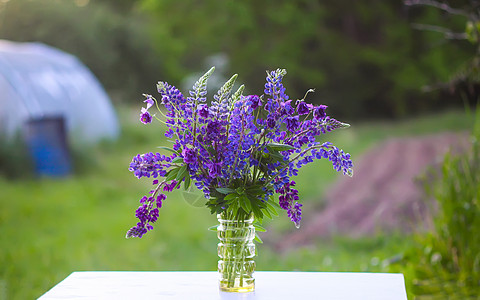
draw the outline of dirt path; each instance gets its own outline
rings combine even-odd
[[[388,140],[376,146],[355,161],[353,178],[341,177],[325,196],[327,204],[323,210],[308,214],[302,221],[302,227],[284,237],[279,241],[274,243],[279,251],[283,251],[293,246],[304,245],[308,244],[318,237],[327,237],[333,234],[341,234],[353,237],[371,235],[377,232],[410,232],[413,228],[428,225],[428,207],[425,202],[423,188],[416,178],[424,173],[428,166],[438,165],[449,148],[458,151],[466,147],[468,134],[445,133],[436,135],[410,138],[397,138]]]

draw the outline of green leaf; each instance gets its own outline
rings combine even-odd
[[[250,201],[247,196],[243,195],[239,197],[239,201],[240,205],[244,210],[247,214],[248,213],[252,210],[252,207]]]
[[[157,147],[157,148],[166,150],[176,154],[179,154],[179,152],[174,150],[174,149],[167,147],[164,146],[161,146]]]
[[[280,205],[275,201],[274,201],[273,197],[270,197],[268,202],[267,203],[279,209],[281,209]]]
[[[174,189],[177,189],[181,184],[183,180],[179,180],[175,186]]]
[[[255,234],[255,239],[254,240],[261,244],[263,244],[263,242],[261,238],[260,239],[259,235]]]
[[[245,188],[242,186],[238,187],[235,191],[240,195],[243,195],[245,191]]]
[[[284,161],[284,156],[280,154],[277,152],[272,151],[270,154],[270,157],[276,161]]]
[[[224,197],[224,200],[228,201],[231,200],[236,199],[238,196],[239,195],[235,193],[231,193]]]
[[[266,193],[263,190],[261,186],[256,185],[254,186],[249,187],[246,189],[247,193],[254,195],[258,195]]]
[[[267,201],[266,205],[266,209],[267,208],[269,212],[276,216],[279,216],[274,206],[273,206],[269,203]]]
[[[256,218],[261,222],[261,221],[263,218],[263,214],[262,212],[256,204],[255,204],[253,205],[252,206],[252,210],[254,213]]]
[[[191,181],[190,175],[186,175],[185,177],[184,186],[184,190],[186,190],[190,187]]]
[[[184,161],[182,157],[176,157],[170,162],[173,163],[183,163]]]
[[[241,208],[247,213],[248,213],[248,210],[244,201],[240,200],[239,203]]]
[[[291,145],[275,143],[268,143],[267,146],[268,150],[281,151],[283,151],[295,149],[295,147],[291,146]]]
[[[180,167],[177,167],[177,168],[170,170],[167,174],[165,181],[168,181],[166,182],[173,180],[177,175],[179,171]]]
[[[179,170],[175,179],[175,180],[180,181],[184,178],[186,173],[187,173],[187,166],[185,165],[183,165]]]
[[[232,211],[233,215],[237,215],[239,207],[238,204],[238,202],[233,202],[229,207],[230,210]]]
[[[242,199],[245,203],[246,209],[247,207],[246,212],[248,213],[252,211],[252,207],[250,199],[246,196],[244,195],[242,198]]]
[[[266,232],[266,229],[258,224],[259,223],[254,223],[256,224],[253,224],[255,228],[256,231],[261,232]]]
[[[262,211],[268,218],[273,219],[270,213],[267,209],[262,209]]]
[[[216,188],[216,189],[219,193],[226,194],[230,194],[236,191],[230,188]]]
[[[216,225],[209,227],[208,230],[211,231],[217,231],[218,229],[217,230],[218,225]]]

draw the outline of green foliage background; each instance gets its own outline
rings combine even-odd
[[[10,40],[24,42],[38,41],[61,49],[75,55],[89,67],[116,101],[134,100],[140,98],[142,91],[154,86],[159,75],[163,73],[153,46],[149,32],[149,25],[147,16],[136,11],[128,9],[129,1],[108,2],[100,1],[90,1],[87,5],[79,7],[75,1],[35,0],[12,0],[0,2],[0,38]]]
[[[447,81],[477,50],[466,42],[446,43],[442,34],[413,30],[410,23],[446,24],[453,29],[465,31],[465,20],[447,15],[434,8],[405,7],[400,1],[362,1],[272,0],[260,1],[206,0],[202,1],[148,0],[129,1],[95,0],[86,1],[26,0],[11,0],[0,4],[0,38],[22,41],[41,41],[75,54],[92,69],[116,101],[134,101],[139,99],[142,92],[154,93],[155,82],[164,79],[177,84],[193,72],[205,72],[210,66],[205,65],[208,57],[217,54],[227,55],[228,63],[226,74],[238,73],[251,92],[263,90],[265,71],[285,67],[289,73],[287,88],[294,95],[302,95],[307,89],[314,88],[318,92],[309,100],[329,105],[333,115],[349,119],[401,117],[463,104],[458,98],[442,90],[426,94],[419,89],[424,85]],[[88,4],[79,7],[80,1]]]
[[[201,0],[2,0],[0,4],[0,38],[18,41],[40,41],[76,55],[95,73],[116,103],[138,103],[143,92],[154,93],[155,83],[162,79],[179,86],[190,73],[207,71],[209,56],[220,54],[227,56],[226,77],[236,72],[252,93],[263,90],[265,70],[285,67],[288,71],[287,91],[294,97],[302,97],[307,89],[315,88],[317,93],[309,95],[309,101],[330,105],[331,114],[345,121],[395,118],[408,120],[395,124],[379,122],[356,125],[336,138],[337,143],[356,156],[379,140],[397,135],[405,135],[470,128],[469,119],[457,114],[437,115],[413,120],[406,117],[463,105],[459,90],[448,84],[436,84],[453,81],[470,66],[478,72],[479,63],[471,60],[477,53],[477,45],[462,41],[447,41],[441,33],[413,30],[412,23],[440,25],[458,32],[465,32],[466,20],[429,7],[406,7],[400,1],[268,0],[263,1]],[[147,240],[127,241],[122,237],[134,220],[133,214],[137,200],[147,188],[127,172],[126,167],[134,154],[150,151],[161,143],[158,132],[137,125],[138,112],[120,108],[124,135],[119,142],[92,149],[82,149],[76,160],[76,174],[61,181],[25,177],[28,164],[20,155],[23,151],[17,143],[0,144],[0,298],[25,299],[37,297],[73,271],[85,270],[207,270],[215,268],[215,237],[204,230],[217,221],[204,209],[195,209],[186,204],[179,195],[172,195],[162,210],[161,223]],[[316,247],[298,249],[288,254],[278,254],[267,245],[262,246],[258,262],[258,269],[318,271],[392,271],[405,273],[409,296],[417,295],[465,299],[478,290],[479,263],[478,248],[478,168],[464,168],[473,160],[468,155],[460,158],[449,158],[444,162],[443,177],[431,183],[440,210],[434,231],[413,241],[402,236],[382,236],[354,241],[337,237],[332,241],[318,241]],[[302,178],[317,178],[317,183],[298,184],[306,207],[312,205],[334,179],[333,171],[306,166]],[[279,236],[292,227],[286,218],[279,218],[268,230]],[[449,2],[455,7],[466,7],[475,1],[458,0]],[[464,179],[469,173],[476,183],[470,184]],[[420,87],[430,85],[431,92],[423,93]],[[436,87],[454,88],[447,91]]]
[[[421,94],[420,87],[429,83],[448,80],[451,73],[476,50],[467,44],[445,44],[441,35],[411,30],[410,19],[418,22],[437,23],[446,21],[463,30],[465,25],[464,20],[446,17],[433,9],[421,9],[409,10],[397,1],[374,1],[348,2],[307,0],[299,1],[201,1],[145,0],[142,6],[156,18],[155,38],[160,51],[176,58],[170,61],[166,68],[172,76],[180,78],[183,70],[188,70],[211,53],[226,53],[230,60],[230,68],[246,78],[246,85],[254,91],[262,89],[264,70],[279,67],[288,69],[290,79],[287,88],[299,95],[309,88],[316,88],[317,92],[314,101],[320,101],[330,106],[336,114],[350,118],[383,117],[399,117],[418,112],[437,109],[453,99],[447,95],[436,93],[428,95]],[[167,40],[172,43],[160,43]]]
[[[480,294],[480,151],[480,107],[476,114],[476,120],[470,142],[470,146],[467,152],[459,154],[447,154],[441,166],[441,170],[432,169],[424,181],[427,194],[432,199],[426,199],[436,213],[433,222],[433,231],[425,233],[417,233],[414,238],[415,243],[405,254],[401,269],[396,266],[391,270],[403,272],[406,276],[407,290],[411,296],[415,295],[417,299],[477,299]]]

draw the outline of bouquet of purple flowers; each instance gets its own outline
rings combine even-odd
[[[256,221],[261,221],[266,216],[277,215],[276,208],[284,209],[298,229],[301,218],[301,203],[292,177],[297,175],[300,168],[316,159],[329,159],[335,170],[351,177],[353,165],[349,154],[327,142],[316,142],[316,137],[339,128],[345,128],[350,126],[326,115],[326,105],[315,106],[304,101],[309,91],[302,100],[290,101],[282,82],[287,70],[279,69],[267,73],[264,95],[243,95],[244,85],[232,92],[237,75],[229,79],[220,89],[211,102],[207,102],[207,81],[213,72],[213,67],[194,84],[188,96],[183,95],[177,88],[165,82],[159,82],[156,87],[161,98],[156,99],[150,95],[144,95],[146,107],[141,110],[140,121],[145,124],[151,123],[154,117],[167,126],[165,136],[173,140],[172,147],[158,147],[169,152],[169,155],[158,153],[139,154],[134,157],[129,168],[137,178],[146,177],[153,178],[154,189],[140,199],[140,205],[136,211],[137,225],[128,231],[126,237],[141,237],[151,229],[158,218],[162,203],[167,197],[165,193],[183,187],[188,190],[192,182],[205,195],[207,207],[215,214],[225,213],[237,220],[243,220],[253,215]],[[151,107],[157,107],[159,115],[151,114]]]

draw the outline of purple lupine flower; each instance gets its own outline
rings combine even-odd
[[[276,125],[275,119],[272,117],[268,117],[267,120],[267,124],[268,128],[274,128]]]
[[[287,210],[290,204],[289,205],[288,197],[285,195],[280,195],[279,198],[279,204],[282,209]]]
[[[150,211],[148,216],[150,221],[151,222],[153,223],[157,221],[159,216],[159,209],[157,208],[155,208]]]
[[[326,112],[327,106],[325,105],[319,105],[319,106],[314,108],[313,115],[315,119],[322,119],[326,117]]]
[[[186,148],[182,151],[182,155],[185,163],[190,164],[195,163],[196,161],[196,153],[195,149],[192,149]]]
[[[286,127],[289,131],[294,132],[299,126],[299,118],[298,116],[294,116],[292,117],[288,117],[286,120]]]
[[[261,106],[261,100],[259,96],[257,95],[250,95],[249,98],[250,103],[251,103],[250,105],[252,109],[256,109],[257,107]]]
[[[154,101],[152,96],[150,95],[144,95],[146,96],[146,100],[143,102],[148,104],[147,105],[146,110],[147,110],[154,105]]]
[[[330,132],[336,129],[341,128],[345,128],[349,127],[349,124],[343,123],[335,119],[328,116],[326,116],[326,117],[319,121],[320,127],[320,131],[321,129],[322,133]]]
[[[129,229],[126,235],[126,238],[137,237],[141,238],[148,230],[145,228],[145,224],[139,222],[136,226]]]
[[[163,199],[164,200],[166,199],[166,195],[164,194],[159,194],[156,199],[156,204],[157,208],[161,208],[163,203]]]
[[[200,104],[198,107],[198,114],[203,118],[208,118],[209,114],[209,110],[207,105],[205,104]]]
[[[212,120],[213,121],[209,121],[206,127],[206,131],[205,133],[204,140],[205,142],[218,141],[220,134],[224,132],[224,127],[220,121]]]
[[[222,163],[212,163],[210,164],[206,164],[207,168],[208,166],[209,176],[213,178],[214,178],[221,174]]]
[[[142,107],[140,117],[140,121],[145,124],[148,124],[152,122],[152,117],[148,111],[147,109],[143,108]]]
[[[301,208],[303,205],[297,202],[296,201],[292,208],[291,206],[287,212],[292,222],[294,222],[296,228],[298,228],[300,227],[301,215],[302,213]]]
[[[292,115],[294,112],[294,110],[292,106],[291,105],[292,100],[287,100],[289,101],[281,102],[280,104],[281,110],[281,114],[284,115]]]
[[[162,98],[161,103],[164,104],[168,103],[170,99],[171,98],[167,95],[163,95]]]
[[[300,101],[297,106],[297,111],[299,115],[304,115],[309,113],[310,112],[310,108],[307,103],[303,102],[305,101]]]
[[[172,179],[171,184],[165,184],[164,189],[163,187],[163,191],[168,192],[172,192],[177,184],[177,181]]]
[[[143,204],[148,200],[148,197],[144,196],[140,199],[140,203]]]

